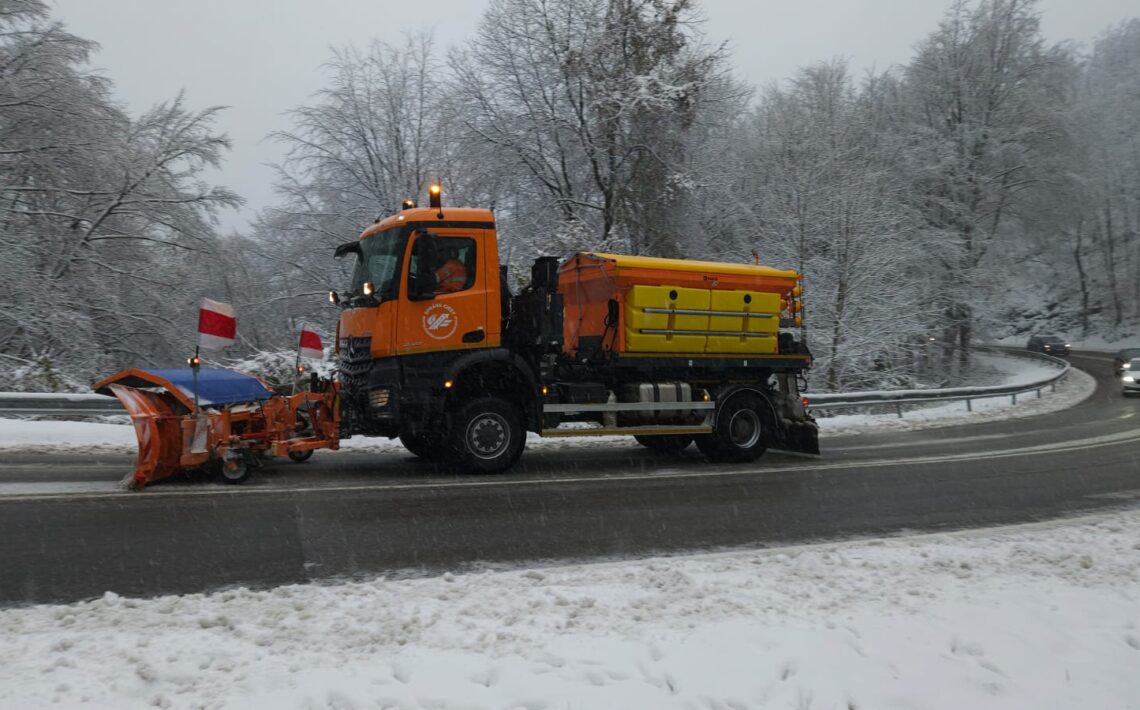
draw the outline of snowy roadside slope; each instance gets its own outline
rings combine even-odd
[[[975,400],[973,413],[967,411],[965,403],[955,403],[924,409],[907,408],[903,420],[892,414],[819,416],[821,435],[844,435],[887,430],[905,430],[955,425],[968,421],[987,421],[1037,415],[1069,408],[1090,396],[1095,389],[1095,379],[1075,368],[1054,394],[1046,389],[1041,400],[1034,399],[1032,394],[1022,397],[1017,405],[1011,405],[1009,397]],[[132,426],[87,422],[38,422],[0,418],[0,451],[35,453],[111,453],[134,454],[137,446]],[[1029,382],[1041,379],[1051,368],[1023,359],[980,356],[985,358],[989,367],[1002,373],[1002,383]],[[528,435],[527,448],[554,448],[595,447],[605,444],[627,446],[633,441],[630,437],[616,436],[563,439],[544,439],[532,433]],[[342,451],[366,453],[391,453],[403,456],[407,453],[397,440],[358,437],[342,442]]]
[[[599,564],[369,582],[131,600],[109,595],[87,603],[0,610],[0,707],[436,708],[850,708],[901,709],[1071,708],[1117,710],[1140,707],[1140,511],[1074,521],[989,531]]]

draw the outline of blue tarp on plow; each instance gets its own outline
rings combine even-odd
[[[274,394],[257,378],[229,369],[200,368],[198,378],[198,392],[201,405],[212,406],[267,400]],[[192,369],[188,368],[164,369],[143,370],[149,374],[164,379],[180,389],[186,396],[193,398],[194,389]]]

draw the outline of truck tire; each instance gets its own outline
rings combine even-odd
[[[412,455],[430,461],[438,460],[443,457],[442,443],[439,437],[422,434],[403,433],[398,436],[401,443]]]
[[[675,455],[682,453],[694,440],[694,436],[677,434],[679,435],[634,435],[637,443],[657,453]]]
[[[718,413],[716,428],[713,433],[696,437],[698,448],[710,461],[739,463],[754,461],[764,453],[767,447],[766,420],[762,409],[763,404],[755,394],[740,393],[734,396],[723,405]]]
[[[469,401],[461,406],[451,421],[448,450],[450,462],[461,473],[495,473],[503,471],[512,466],[520,456],[525,445],[525,431],[520,413],[505,400],[494,397],[484,397]]]

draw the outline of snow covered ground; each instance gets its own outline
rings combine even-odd
[[[0,610],[0,707],[193,708],[524,708],[528,709],[667,708],[913,709],[1062,708],[1121,710],[1140,707],[1140,510],[1080,520],[986,531],[534,569],[328,585],[307,585],[139,600],[109,595],[85,603]]]
[[[1014,406],[1008,396],[973,401],[973,413],[961,402],[926,408],[906,407],[902,420],[894,413],[870,415],[840,413],[834,416],[819,416],[822,435],[855,434],[874,431],[915,429],[961,424],[964,420],[983,421],[1031,416],[1068,408],[1088,397],[1095,389],[1095,381],[1087,374],[1073,369],[1068,379],[1053,392],[1046,390],[1040,400],[1033,394],[1022,395]],[[130,454],[136,451],[135,434],[128,424],[26,421],[0,418],[0,448],[11,452],[68,453],[96,452]],[[1039,381],[1044,375],[1055,371],[1051,367],[1028,360],[980,355],[988,369],[1001,373],[1002,383]],[[528,437],[527,448],[569,448],[610,444],[628,446],[632,438],[623,436],[558,439],[544,439],[532,433]],[[342,451],[364,453],[391,453],[403,456],[406,452],[397,440],[358,437],[342,442]]]

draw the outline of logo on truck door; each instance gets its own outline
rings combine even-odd
[[[441,340],[451,337],[456,331],[458,327],[458,317],[455,309],[447,304],[437,303],[428,307],[424,312],[422,321],[424,330],[430,337]]]

